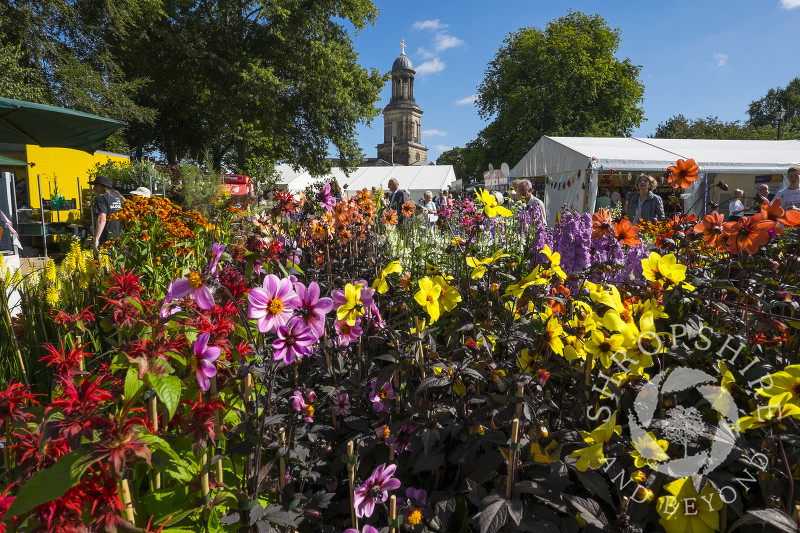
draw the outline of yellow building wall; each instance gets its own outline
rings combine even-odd
[[[89,174],[96,164],[104,164],[110,161],[116,163],[129,164],[130,160],[129,156],[99,151],[93,154],[77,150],[61,148],[45,148],[35,145],[26,145],[26,161],[35,165],[27,167],[30,204],[33,208],[40,208],[38,182],[37,175],[41,182],[41,195],[44,200],[49,200],[57,187],[59,192],[66,200],[75,199],[79,205],[79,198],[84,198],[89,194]],[[50,213],[50,221],[78,221],[80,217],[80,210],[64,211]],[[26,170],[19,170],[17,176]]]

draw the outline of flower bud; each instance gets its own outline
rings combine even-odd
[[[727,191],[729,190],[729,186],[724,182],[725,181],[719,180],[716,185],[718,187],[723,191]]]
[[[642,470],[638,470],[631,473],[630,477],[632,481],[636,482],[637,484],[641,484],[645,482],[646,480],[646,475]]]
[[[537,376],[534,381],[535,384],[541,387],[545,385],[550,376],[550,373],[543,369],[540,369]]]

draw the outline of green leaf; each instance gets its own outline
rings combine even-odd
[[[125,399],[129,400],[134,397],[141,387],[143,385],[142,380],[139,379],[137,367],[132,366],[128,368],[125,381],[124,390]]]
[[[181,382],[179,378],[175,376],[169,376],[162,378],[156,378],[151,376],[151,383],[159,398],[167,407],[170,420],[174,415],[181,397]]]
[[[83,462],[84,456],[78,452],[71,452],[58,459],[52,467],[36,472],[22,487],[9,508],[5,516],[20,516],[25,514],[40,505],[57,499],[64,495],[70,488],[76,485],[91,463]]]

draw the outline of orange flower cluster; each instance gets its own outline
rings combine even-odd
[[[110,216],[110,220],[117,220],[121,222],[125,230],[133,232],[143,241],[152,241],[157,249],[166,250],[174,248],[177,254],[188,253],[188,247],[176,247],[176,244],[193,240],[197,229],[208,226],[207,220],[197,211],[185,211],[179,206],[164,198],[154,197],[146,198],[137,196],[123,202],[121,210]]]
[[[305,236],[308,241],[320,241],[330,238],[333,242],[346,247],[351,240],[365,241],[374,226],[376,219],[376,205],[371,193],[366,189],[362,189],[354,197],[340,200],[329,213],[325,213],[318,218],[311,218],[305,227]]]
[[[618,221],[612,222],[609,210],[602,208],[592,215],[592,239],[599,239],[607,235],[612,235],[623,243],[631,246],[635,246],[641,243],[641,239],[638,237],[639,227],[632,224],[628,219],[624,218]]]

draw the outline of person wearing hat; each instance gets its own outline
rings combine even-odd
[[[140,196],[146,198],[150,198],[151,196],[151,190],[146,187],[140,186],[142,187],[137,188],[129,193],[133,196]]]
[[[113,182],[110,178],[100,175],[88,183],[93,186],[96,196],[95,202],[93,207],[95,214],[95,223],[93,243],[93,249],[98,252],[100,248],[110,237],[115,238],[119,236],[119,221],[113,220],[108,220],[108,216],[119,211],[124,200],[121,194],[113,188]]]

